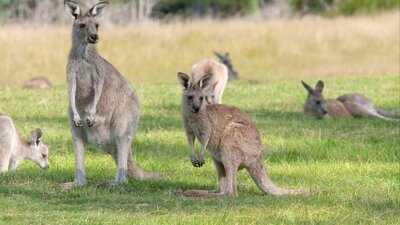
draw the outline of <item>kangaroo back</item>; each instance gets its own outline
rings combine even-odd
[[[207,74],[213,74],[212,80],[210,84],[211,88],[208,89],[206,95],[211,99],[208,99],[209,103],[212,104],[218,103],[222,103],[222,97],[228,78],[228,71],[226,66],[214,60],[210,59],[205,59],[197,63],[192,66],[192,75],[193,83],[196,83]]]
[[[374,104],[367,98],[359,94],[345,94],[345,95],[338,97],[337,100],[341,102],[346,108],[352,116],[357,117],[368,116],[382,119],[387,120],[396,120],[396,119],[388,117],[382,110],[374,106]]]

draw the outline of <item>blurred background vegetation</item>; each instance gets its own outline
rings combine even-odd
[[[364,13],[374,13],[390,9],[399,9],[400,4],[400,0],[110,0],[114,5],[108,16],[114,23],[124,23],[149,19],[167,20],[177,18],[188,18],[211,17],[223,18],[232,17],[245,16],[257,14],[263,18],[278,17],[285,17],[302,16],[312,14],[318,14],[324,16],[349,15]],[[63,0],[0,0],[0,21],[7,23],[36,22],[42,24],[66,21],[65,15],[60,15],[59,10],[63,8]],[[96,0],[75,0],[83,5],[93,4]]]

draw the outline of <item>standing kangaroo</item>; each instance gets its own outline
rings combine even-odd
[[[306,100],[304,108],[304,114],[311,117],[318,118],[327,118],[331,117],[338,118],[346,118],[368,116],[382,119],[387,120],[395,120],[384,115],[384,112],[380,109],[374,106],[370,100],[363,96],[359,94],[346,94],[335,99],[329,99],[325,100],[322,93],[324,87],[324,83],[322,81],[318,81],[314,90],[307,84],[303,81],[301,81],[304,87],[308,92],[307,100]]]
[[[213,74],[211,82],[211,87],[207,91],[206,96],[206,100],[208,104],[222,103],[222,97],[228,78],[228,71],[226,66],[214,60],[210,59],[205,59],[197,63],[192,66],[192,77],[194,82],[200,81],[205,75],[209,74]]]
[[[99,40],[98,31],[99,25],[96,18],[102,15],[109,2],[101,2],[95,5],[87,13],[82,13],[78,4],[70,0],[65,0],[64,4],[67,12],[74,18],[72,33],[72,47],[69,54],[67,69],[67,86],[69,98],[69,118],[75,153],[76,169],[74,182],[64,184],[65,189],[75,186],[82,186],[86,183],[84,161],[84,144],[90,144],[99,148],[112,155],[117,165],[116,182],[127,182],[127,176],[141,179],[152,178],[159,175],[142,171],[136,164],[132,157],[131,142],[138,128],[139,116],[139,100],[133,89],[114,67],[99,55],[95,45]],[[116,181],[109,181],[102,184],[109,185],[115,185]]]
[[[257,185],[263,192],[273,195],[298,194],[307,193],[302,190],[283,189],[274,185],[269,178],[265,170],[263,156],[263,148],[261,144],[260,137],[257,127],[247,114],[234,107],[217,104],[206,105],[205,100],[205,92],[209,87],[212,80],[212,75],[206,75],[196,83],[187,75],[183,73],[178,73],[178,79],[183,89],[182,102],[182,112],[184,125],[189,146],[192,165],[196,167],[201,167],[204,163],[204,152],[206,148],[210,152],[216,168],[218,176],[218,189],[214,192],[198,190],[188,190],[181,193],[183,196],[192,197],[222,196],[237,197],[237,187],[236,183],[237,171],[241,169],[246,168]],[[197,160],[194,155],[194,143],[196,136],[202,146]]]
[[[10,166],[10,171],[15,171],[15,170],[23,159],[28,159],[34,162],[38,165],[43,169],[49,169],[48,154],[48,148],[41,140],[42,136],[42,132],[39,128],[34,131],[30,131],[30,141],[28,142],[21,139],[17,132],[14,124],[11,118],[7,116],[0,114],[0,172],[3,173],[8,172]]]
[[[218,57],[220,62],[225,65],[228,69],[228,76],[230,80],[235,80],[239,79],[239,75],[238,72],[233,69],[232,61],[231,60],[228,52],[227,52],[223,55],[219,53],[214,51],[214,54]]]

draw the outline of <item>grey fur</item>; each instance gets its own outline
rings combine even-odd
[[[228,52],[224,53],[226,54],[221,54],[217,52],[214,51],[214,54],[218,57],[220,62],[225,65],[228,69],[228,74],[229,80],[235,80],[239,79],[239,75],[237,71],[235,71],[233,67],[232,60],[231,60]]]
[[[75,151],[76,167],[75,182],[65,184],[65,187],[81,186],[85,184],[84,145],[89,144],[103,150],[112,155],[117,166],[116,182],[127,182],[127,175],[139,179],[153,178],[159,174],[148,173],[141,170],[132,159],[131,144],[137,130],[139,121],[139,100],[134,90],[120,74],[117,69],[98,54],[95,45],[98,41],[98,24],[95,17],[100,16],[108,2],[101,2],[92,7],[88,12],[82,14],[78,5],[72,1],[66,0],[65,5],[67,13],[71,13],[74,20],[72,31],[72,47],[69,54],[67,69],[67,86],[69,98],[69,120]]]
[[[6,116],[0,114],[0,172],[4,173],[9,170],[14,171],[18,166],[22,160],[27,159],[33,161],[43,169],[49,169],[48,155],[49,151],[47,145],[43,144],[42,140],[42,131],[39,129],[30,132],[31,141],[25,141],[21,139],[16,130],[14,123],[10,117]]]
[[[236,183],[237,171],[241,169],[246,168],[257,185],[264,192],[273,195],[298,194],[304,194],[309,192],[306,190],[299,190],[283,189],[274,185],[269,178],[265,170],[263,156],[263,151],[258,130],[255,124],[251,120],[248,115],[244,113],[237,108],[220,104],[206,104],[204,98],[205,94],[204,91],[210,83],[210,77],[206,76],[196,83],[192,82],[189,76],[183,73],[178,73],[178,80],[183,88],[182,103],[182,116],[189,147],[192,165],[196,167],[201,167],[204,163],[204,152],[206,148],[210,153],[217,171],[218,177],[218,187],[216,191],[188,190],[181,193],[185,197],[209,197],[220,196],[237,197],[237,187]],[[194,155],[194,142],[196,138],[200,141],[202,147],[197,160]]]

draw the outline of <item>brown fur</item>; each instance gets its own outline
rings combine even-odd
[[[185,130],[189,144],[192,164],[197,167],[204,165],[204,150],[207,148],[211,155],[217,170],[218,178],[218,188],[214,193],[198,190],[191,190],[182,192],[182,196],[195,197],[205,197],[224,196],[237,197],[237,190],[236,179],[238,170],[246,168],[257,185],[264,192],[273,195],[298,194],[305,193],[303,190],[297,190],[283,189],[275,186],[268,177],[264,166],[263,151],[258,130],[255,124],[249,116],[235,107],[218,104],[208,105],[198,99],[204,98],[204,92],[210,84],[210,76],[205,77],[197,83],[192,83],[189,76],[179,72],[178,78],[183,88],[182,105],[182,112]],[[198,161],[194,156],[193,148],[195,137],[199,140],[202,146]]]

